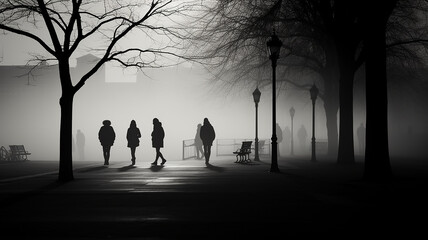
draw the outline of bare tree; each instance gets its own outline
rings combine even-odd
[[[209,41],[211,48],[207,47],[208,57],[212,58],[219,67],[218,73],[231,73],[234,77],[232,81],[233,86],[241,83],[250,86],[255,82],[269,84],[268,79],[259,76],[270,76],[264,72],[268,66],[268,58],[262,58],[266,40],[274,23],[278,34],[289,48],[286,60],[282,59],[279,63],[282,76],[278,79],[304,87],[299,78],[291,78],[287,73],[302,69],[302,75],[318,75],[324,86],[322,97],[325,105],[330,152],[337,137],[337,113],[340,105],[340,113],[338,163],[354,163],[353,110],[354,73],[365,63],[366,69],[366,84],[369,92],[366,102],[368,110],[367,122],[375,123],[366,131],[372,131],[373,141],[367,141],[371,146],[366,149],[370,151],[369,157],[371,162],[367,164],[366,171],[373,171],[367,175],[375,176],[378,172],[380,178],[387,177],[389,171],[389,163],[387,131],[386,76],[386,64],[391,62],[400,63],[407,66],[420,63],[426,55],[427,44],[426,17],[426,0],[414,0],[382,1],[376,6],[367,1],[293,0],[261,1],[239,1],[219,0],[208,9],[202,19],[205,24],[201,31],[207,33],[198,39],[204,41],[208,36],[216,41]],[[382,117],[374,121],[374,106],[382,111]],[[375,155],[381,156],[383,164],[372,163],[376,159]],[[376,102],[376,92],[380,92],[382,101]],[[375,146],[380,138],[382,142],[381,148]],[[373,41],[378,41],[374,48]],[[379,75],[382,81],[376,80]],[[377,133],[375,129],[383,129]]]
[[[0,29],[32,39],[37,43],[57,62],[59,71],[59,80],[61,84],[62,94],[59,101],[61,109],[60,136],[60,158],[58,181],[68,181],[74,179],[72,163],[72,125],[73,103],[74,96],[84,85],[106,62],[115,61],[126,67],[157,67],[167,64],[163,56],[179,57],[176,51],[179,45],[175,40],[180,38],[180,27],[170,27],[166,24],[175,22],[175,17],[190,7],[182,2],[177,4],[170,0],[129,1],[113,0],[93,0],[89,1],[77,0],[8,0],[0,2]],[[70,58],[81,48],[96,40],[98,44],[92,47],[100,57],[91,69],[78,79],[72,79],[70,72]],[[140,45],[126,43],[126,37],[141,37]],[[162,41],[157,41],[160,37]]]
[[[388,133],[388,81],[387,74],[388,64],[397,66],[398,64],[409,69],[422,64],[423,60],[426,55],[428,35],[426,29],[426,20],[428,7],[427,1],[421,0],[412,1],[408,0],[395,0],[393,1],[382,1],[382,5],[374,5],[367,9],[361,17],[362,26],[364,27],[364,43],[363,50],[365,57],[366,105],[366,135],[365,168],[364,177],[369,180],[379,180],[384,181],[390,179],[392,175],[390,163]]]
[[[320,97],[323,101],[326,114],[327,133],[329,141],[329,155],[334,156],[337,152],[338,139],[337,124],[337,115],[339,107],[338,92],[339,77],[337,65],[337,54],[331,29],[333,25],[328,18],[334,16],[325,11],[322,15],[320,11],[325,9],[311,1],[280,0],[276,1],[220,1],[205,8],[205,13],[197,23],[204,25],[199,30],[196,40],[208,43],[202,48],[198,46],[198,50],[204,49],[209,62],[215,69],[215,77],[222,80],[227,85],[227,89],[232,89],[231,86],[245,86],[250,87],[256,85],[263,87],[271,85],[270,72],[270,61],[266,54],[266,41],[272,33],[273,26],[284,43],[282,52],[278,64],[278,81],[281,86],[289,86],[307,92],[315,79],[321,90]]]

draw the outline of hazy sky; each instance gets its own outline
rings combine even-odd
[[[112,94],[105,105],[100,97],[106,96],[90,87],[90,81],[76,94],[74,108],[74,136],[78,128],[86,135],[87,158],[94,159],[101,157],[101,148],[97,138],[97,134],[103,120],[110,119],[117,133],[117,140],[111,154],[119,159],[127,159],[130,151],[126,146],[125,134],[131,120],[135,119],[142,132],[141,146],[137,151],[137,157],[142,154],[147,161],[151,161],[154,156],[154,151],[151,147],[150,136],[152,129],[152,118],[157,117],[162,122],[166,132],[165,145],[165,157],[175,161],[181,158],[183,140],[192,139],[196,132],[196,127],[206,116],[210,119],[217,133],[217,139],[254,138],[255,132],[255,108],[251,93],[254,89],[233,90],[228,96],[208,82],[211,76],[199,70],[200,66],[185,64],[180,65],[174,70],[170,68],[151,71],[150,78],[145,76],[138,78],[135,69],[123,71],[112,64],[106,64],[106,81]],[[4,146],[11,144],[24,144],[32,153],[32,159],[47,159],[54,160],[58,159],[59,123],[60,115],[58,102],[60,94],[59,86],[54,93],[45,94],[46,88],[50,88],[48,81],[35,81],[29,86],[21,79],[13,83],[13,88],[2,82],[1,111],[9,114],[1,114],[1,135],[0,144]],[[2,65],[24,65],[34,53],[48,56],[42,48],[32,40],[9,33],[0,35]],[[262,89],[262,97],[259,109],[259,137],[268,139],[272,136],[271,113],[271,89]],[[277,121],[284,130],[285,125],[290,125],[289,109],[291,105],[282,94],[278,99],[278,114]],[[311,111],[308,99],[294,106],[296,109],[295,126],[300,128],[299,119],[308,127],[310,123],[308,115]],[[132,34],[118,45],[123,46],[132,46],[150,43],[146,36]],[[75,58],[89,53],[98,54],[88,50],[94,47],[100,47],[96,39],[92,39],[76,52],[71,60],[71,64],[75,65]],[[320,127],[318,131],[325,137],[325,128]],[[118,87],[113,84],[118,81],[127,83]],[[42,29],[36,32],[45,37]],[[164,38],[160,42],[168,45]],[[59,81],[54,77],[51,81]],[[42,135],[44,140],[40,141]]]
[[[152,162],[155,151],[151,146],[150,134],[152,130],[152,120],[155,116],[162,122],[166,133],[164,155],[168,160],[181,160],[183,140],[192,139],[196,132],[196,127],[206,116],[210,119],[217,133],[217,139],[252,139],[255,135],[255,109],[252,96],[253,86],[247,86],[241,89],[234,89],[227,96],[222,90],[209,83],[210,76],[197,65],[186,63],[173,68],[160,69],[148,71],[150,77],[138,75],[135,69],[123,70],[111,64],[106,64],[106,88],[109,95],[91,85],[91,80],[77,93],[74,105],[74,126],[73,131],[74,137],[78,128],[86,135],[86,145],[87,159],[101,161],[102,153],[97,134],[103,120],[110,119],[117,134],[117,140],[112,150],[112,161],[127,160],[130,156],[125,136],[130,121],[134,119],[142,132],[141,146],[137,150],[137,161]],[[0,89],[0,145],[23,144],[32,152],[31,159],[57,160],[59,148],[59,129],[60,111],[58,102],[61,91],[58,84],[58,77],[52,76],[48,79],[31,81],[29,86],[26,78],[14,79],[10,76],[1,76]],[[291,125],[289,110],[292,105],[296,110],[294,121],[294,135],[296,140],[297,131],[303,124],[311,138],[312,108],[308,91],[288,88],[277,97],[277,121],[283,130]],[[0,65],[23,65],[30,59],[32,53],[45,54],[44,50],[32,40],[12,34],[0,34]],[[272,93],[269,87],[263,90],[259,110],[259,139],[270,139],[272,135]],[[316,107],[316,139],[326,139],[325,114],[322,101],[318,99]],[[88,53],[97,54],[89,51],[91,42],[77,51],[71,60],[73,67],[77,58]],[[120,45],[137,45],[145,40],[142,36],[132,35]],[[355,129],[364,119],[364,112],[356,108],[355,113]],[[407,129],[399,130],[405,133]]]
[[[196,68],[179,66],[171,68],[152,70],[146,70],[149,76],[128,74],[125,78],[134,79],[140,82],[117,83],[113,82],[107,83],[107,90],[94,89],[91,79],[76,95],[74,105],[74,124],[73,135],[79,128],[85,134],[87,158],[96,160],[101,157],[101,147],[97,138],[97,134],[103,120],[110,119],[118,137],[111,154],[118,160],[129,159],[129,150],[126,146],[125,134],[131,120],[135,120],[142,133],[141,145],[137,150],[137,156],[144,161],[153,161],[154,151],[151,145],[152,118],[157,117],[162,122],[166,133],[164,154],[167,159],[176,160],[181,159],[182,149],[182,141],[194,138],[197,124],[202,122],[204,117],[208,117],[215,128],[218,139],[232,139],[255,138],[255,107],[251,93],[253,89],[236,90],[227,95],[210,83],[208,75]],[[60,116],[58,100],[60,96],[60,91],[57,78],[49,79],[39,79],[33,80],[30,85],[26,85],[28,81],[24,78],[1,82],[1,113],[8,113],[0,115],[1,129],[0,145],[23,144],[33,153],[31,158],[54,160],[58,159],[59,124]],[[270,139],[271,133],[271,89],[262,89],[262,95],[259,107],[259,139]],[[304,123],[309,133],[311,106],[308,96],[307,101],[296,102],[295,131]],[[289,111],[291,95],[284,94],[278,98],[278,111],[277,121],[283,130],[290,123]],[[325,126],[322,107],[318,105],[318,137],[325,138]],[[109,76],[120,76],[121,71],[106,68]],[[56,85],[55,91],[46,93],[46,89],[52,89],[52,84]],[[42,135],[44,141],[39,141]]]

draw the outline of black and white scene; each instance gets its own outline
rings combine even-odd
[[[416,239],[426,234],[428,201],[428,0],[343,1],[339,0],[24,0],[2,0],[0,5],[0,235],[2,239],[274,239],[337,238],[387,238]]]

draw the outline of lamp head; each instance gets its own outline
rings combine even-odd
[[[295,110],[294,107],[291,107],[290,110],[290,116],[293,118],[295,114]]]
[[[253,93],[252,92],[253,98],[255,103],[258,104],[260,100],[261,94],[260,90],[257,88],[256,88]]]
[[[271,58],[276,57],[274,58],[279,58],[280,52],[281,47],[283,43],[282,42],[278,37],[275,32],[274,30],[273,33],[270,39],[268,40],[267,45],[269,53],[269,55]]]
[[[315,84],[314,83],[310,90],[311,99],[314,101],[316,100],[318,95],[319,91]]]

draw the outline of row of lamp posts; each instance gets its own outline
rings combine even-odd
[[[269,57],[272,63],[272,135],[271,142],[272,146],[271,157],[271,165],[270,172],[279,172],[277,157],[277,148],[276,123],[276,71],[277,61],[279,57],[280,51],[282,45],[282,41],[278,37],[274,31],[270,39],[268,40],[267,45],[269,53]],[[311,161],[316,162],[315,147],[315,102],[317,98],[319,91],[314,83],[310,90],[310,94],[312,102],[312,140],[312,150]],[[255,104],[256,114],[255,118],[256,122],[255,133],[255,161],[260,161],[259,157],[258,134],[258,104],[260,100],[261,93],[257,86],[253,93],[253,97]],[[293,120],[295,112],[294,107],[290,108],[291,124],[291,155],[295,155],[293,150],[294,146],[293,137]]]

